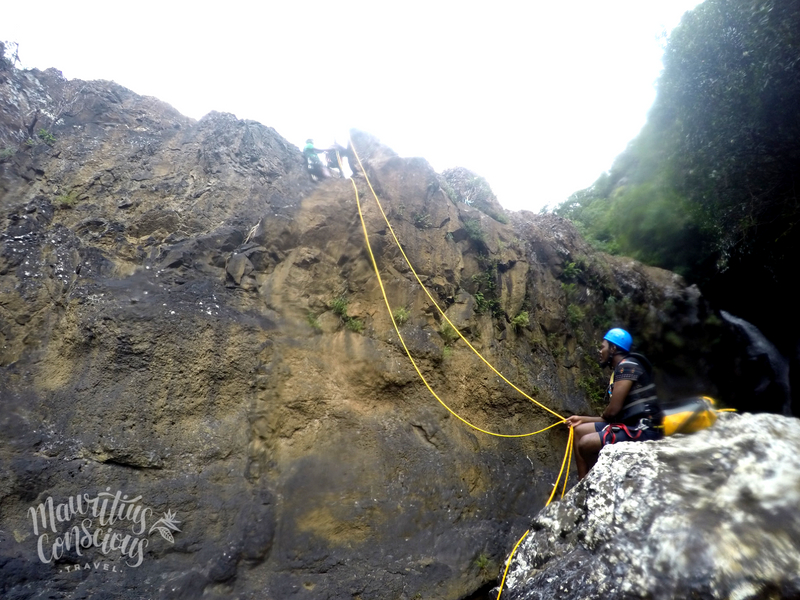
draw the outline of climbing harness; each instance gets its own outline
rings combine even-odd
[[[626,425],[621,423],[610,424],[603,429],[602,442],[603,446],[616,443],[616,439],[618,431],[624,431],[628,438],[633,441],[638,440],[645,428],[640,426],[632,429],[636,432],[635,436]],[[611,440],[609,443],[608,439],[610,435]]]

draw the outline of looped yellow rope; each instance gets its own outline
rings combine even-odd
[[[574,428],[569,428],[569,438],[567,446],[567,451],[562,462],[561,470],[552,491],[551,495],[546,505],[547,507],[552,501],[561,478],[565,473],[566,466],[566,473],[563,484],[561,498],[565,495],[566,488],[573,444]],[[530,531],[529,529],[519,540],[514,547],[507,561],[496,600],[499,600],[503,589],[505,580],[511,563],[519,545],[526,538]]]
[[[387,226],[406,263],[417,281],[440,314],[474,353],[496,374],[515,390],[535,404],[559,418],[560,420],[541,430],[529,433],[512,435],[495,433],[481,428],[471,423],[452,410],[434,391],[420,370],[405,342],[393,314],[369,239],[356,182],[350,177],[354,190],[358,211],[367,248],[387,309],[398,337],[409,359],[418,375],[434,398],[452,415],[473,429],[492,436],[510,438],[531,436],[545,431],[565,422],[563,417],[532,398],[507,379],[477,351],[449,319],[422,282],[404,251],[384,211],[351,140],[350,146]],[[573,445],[574,429],[569,427],[569,437],[561,468],[546,506],[552,502],[562,477],[564,476],[561,497],[565,495]],[[529,529],[516,543],[507,561],[497,598],[499,600],[509,568],[517,549],[528,534]],[[337,150],[337,160],[341,168],[341,160]]]
[[[528,437],[542,432],[561,424],[563,420],[557,422],[537,431],[521,434],[502,434],[489,431],[474,424],[459,415],[446,404],[432,388],[418,366],[406,344],[395,320],[392,318],[393,326],[404,349],[416,372],[434,398],[453,416],[470,427],[485,434],[500,437],[511,438]],[[369,239],[358,192],[355,182],[351,179],[354,189],[359,214],[368,252],[389,314],[392,315],[392,309],[385,289]]]
[[[378,197],[369,179],[358,154],[350,139],[350,146],[358,162],[359,167],[364,175],[366,182],[372,193],[381,214],[393,238],[405,261],[418,283],[442,317],[454,330],[470,349],[497,375],[505,382],[524,397],[548,412],[559,418],[561,423],[565,421],[563,417],[557,413],[534,399],[523,391],[510,381],[482,356],[480,352],[474,348],[461,332],[450,320],[423,283],[411,263],[402,247],[388,218],[385,213]]]

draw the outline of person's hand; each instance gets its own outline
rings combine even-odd
[[[568,427],[573,428],[583,423],[583,417],[578,415],[572,415],[565,420],[565,423]]]

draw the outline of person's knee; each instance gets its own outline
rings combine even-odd
[[[595,434],[596,435],[583,435],[578,441],[577,448],[583,457],[592,456],[596,456],[599,452],[602,446],[599,435]]]
[[[586,423],[580,425],[575,428],[574,433],[574,437],[576,444],[580,442],[580,440],[594,433],[595,433],[595,428],[593,423]]]

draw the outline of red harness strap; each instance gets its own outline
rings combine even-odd
[[[625,424],[609,424],[604,430],[602,439],[603,445],[612,444],[616,443],[616,435],[615,431],[623,430],[631,440],[637,440],[643,434],[641,429],[637,430],[634,436]],[[611,442],[606,441],[610,433],[611,437]]]

